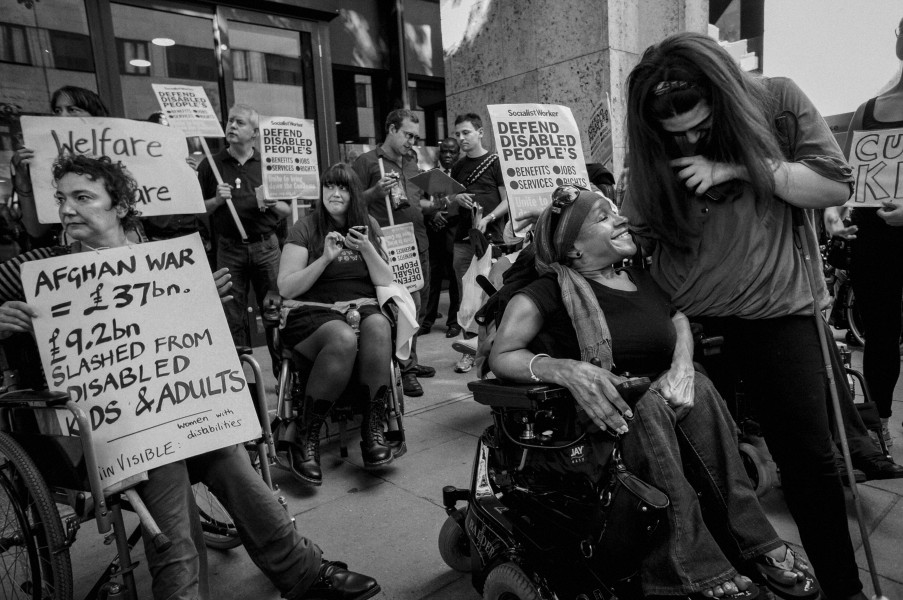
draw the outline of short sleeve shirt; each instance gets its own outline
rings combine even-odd
[[[473,199],[482,207],[484,216],[497,207],[501,202],[499,188],[504,186],[500,162],[497,157],[476,177],[468,183],[473,173],[477,171],[491,154],[486,154],[477,158],[463,156],[452,167],[451,176],[465,187],[465,192],[473,195]],[[469,230],[474,227],[471,211],[460,207],[458,224],[455,238],[455,242],[463,242],[469,234]],[[503,240],[504,220],[496,220],[489,224],[487,231],[494,239]]]

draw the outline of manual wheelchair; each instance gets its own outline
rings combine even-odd
[[[74,593],[69,549],[74,542],[81,524],[93,518],[100,533],[116,546],[116,553],[84,600],[138,599],[134,571],[138,564],[131,559],[131,551],[141,536],[141,527],[149,531],[158,552],[165,552],[169,545],[132,487],[145,479],[138,475],[112,488],[104,488],[100,481],[91,433],[90,416],[66,394],[44,390],[39,358],[31,345],[23,343],[15,346],[15,364],[10,364],[3,353],[3,380],[0,389],[0,597],[11,600],[70,600]],[[203,484],[196,484],[194,488],[206,544],[215,548],[232,547],[241,543],[229,516]],[[248,349],[239,349],[242,363],[250,367],[256,380],[250,383],[262,427],[261,435],[249,448],[265,481],[272,487],[268,469],[273,455],[266,401],[259,367]],[[81,436],[69,436],[44,424],[55,420],[55,413],[68,410],[75,416]],[[127,533],[122,510],[134,510],[139,518],[140,526]]]

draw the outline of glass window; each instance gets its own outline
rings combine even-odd
[[[165,49],[167,60],[168,74],[170,78],[193,79],[207,81],[217,81],[217,67],[215,57],[211,48],[202,48],[185,45],[175,45]]]
[[[58,69],[77,71],[93,72],[95,67],[89,35],[67,31],[49,30],[54,66]]]
[[[232,50],[231,54],[232,56],[233,76],[234,80],[241,81],[248,81],[250,69],[248,52],[244,50]]]
[[[266,83],[300,86],[302,85],[302,64],[299,57],[282,56],[274,54],[264,54],[267,76]]]
[[[26,27],[5,24],[0,24],[0,61],[7,62],[30,65],[31,61],[27,40]]]
[[[123,74],[150,76],[150,63],[147,43],[139,40],[131,40],[116,38],[119,57],[120,73]]]

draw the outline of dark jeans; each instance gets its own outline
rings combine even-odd
[[[745,393],[756,405],[756,412],[770,451],[781,470],[784,495],[801,537],[803,545],[828,599],[841,599],[857,593],[862,589],[847,522],[843,488],[835,466],[831,430],[831,409],[821,351],[813,316],[751,320],[737,318],[692,317],[692,321],[702,324],[707,336],[725,336],[721,354],[701,359],[715,385],[725,398],[733,396],[736,383],[742,380]]]
[[[460,304],[460,295],[456,276],[453,265],[453,241],[454,231],[447,227],[437,231],[429,227],[427,231],[430,242],[429,259],[430,278],[431,284],[427,301],[422,312],[422,324],[431,326],[435,323],[438,313],[443,279],[448,279],[449,305],[445,326],[450,327],[457,324],[457,311]]]
[[[866,342],[863,359],[864,374],[873,400],[877,405],[880,417],[889,418],[891,414],[893,391],[900,373],[901,300],[903,296],[903,246],[903,227],[893,227],[888,225],[876,215],[876,209],[856,209],[853,221],[859,228],[857,239],[853,242],[851,272],[855,301],[861,315]]]

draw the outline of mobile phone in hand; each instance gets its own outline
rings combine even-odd
[[[353,226],[349,229],[355,230],[363,235],[367,235],[367,230],[368,230],[367,226],[363,226],[357,225],[359,226]]]

